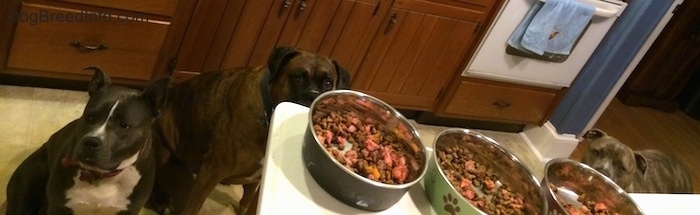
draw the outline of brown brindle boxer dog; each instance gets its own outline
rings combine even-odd
[[[643,150],[635,151],[615,138],[598,129],[593,129],[586,132],[584,136],[589,143],[589,146],[582,156],[582,162],[588,165],[608,177],[627,192],[638,193],[693,193],[691,176],[686,167],[667,154],[657,150]]]
[[[261,164],[266,146],[270,116],[275,105],[283,101],[289,101],[308,106],[320,93],[331,90],[349,87],[349,74],[334,61],[324,56],[288,47],[281,47],[274,50],[268,60],[268,65],[252,68],[206,73],[175,86],[169,90],[169,98],[163,112],[156,125],[162,136],[163,149],[156,153],[161,162],[166,164],[158,168],[156,186],[150,207],[161,214],[167,206],[174,214],[197,214],[206,199],[217,184],[242,184],[245,190],[236,213],[244,215],[257,191],[262,171]],[[192,173],[197,175],[192,178]]]

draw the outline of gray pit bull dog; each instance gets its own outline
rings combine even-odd
[[[634,151],[615,138],[598,129],[594,129],[585,133],[584,137],[589,143],[588,150],[583,153],[582,162],[595,169],[610,178],[618,185],[627,192],[634,193],[693,193],[691,177],[687,169],[681,164],[663,152],[656,150],[648,150]]]
[[[87,67],[96,72],[88,87],[89,99],[81,117],[71,122],[51,136],[49,140],[21,163],[10,179],[7,189],[7,215],[26,214],[138,214],[150,195],[154,180],[155,168],[155,159],[151,148],[152,140],[152,124],[160,113],[165,101],[167,87],[171,79],[167,77],[155,81],[142,92],[117,86],[111,86],[109,78],[98,67]]]

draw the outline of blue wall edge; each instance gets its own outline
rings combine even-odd
[[[674,1],[670,0],[650,0],[646,1],[631,1],[625,10],[618,19],[579,74],[560,103],[556,108],[549,120],[560,134],[581,134],[617,82],[658,24]]]

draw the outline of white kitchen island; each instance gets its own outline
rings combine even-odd
[[[332,197],[319,186],[305,168],[301,158],[303,137],[308,125],[308,108],[293,103],[283,102],[278,105],[273,113],[270,128],[266,156],[263,162],[264,168],[258,207],[258,214],[402,214],[435,214],[426,196],[423,187],[417,184],[394,206],[386,210],[378,212],[365,211],[348,206]],[[629,194],[646,214],[670,215],[675,214],[700,214],[696,211],[700,206],[700,195],[694,194]]]

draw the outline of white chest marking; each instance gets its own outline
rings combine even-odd
[[[113,106],[112,106],[108,115],[104,122],[101,126],[87,134],[86,136],[92,136],[97,137],[103,140],[104,141],[106,131],[106,127],[115,110],[119,103],[119,100],[117,100]]]
[[[66,197],[68,201],[65,206],[72,209],[74,215],[88,215],[101,214],[99,215],[115,214],[120,211],[127,210],[127,206],[131,203],[128,198],[133,192],[134,188],[140,180],[141,176],[137,169],[133,166],[129,166],[116,176],[104,179],[99,181],[95,184],[84,182],[79,179],[80,171],[73,179],[75,185],[66,191]]]

